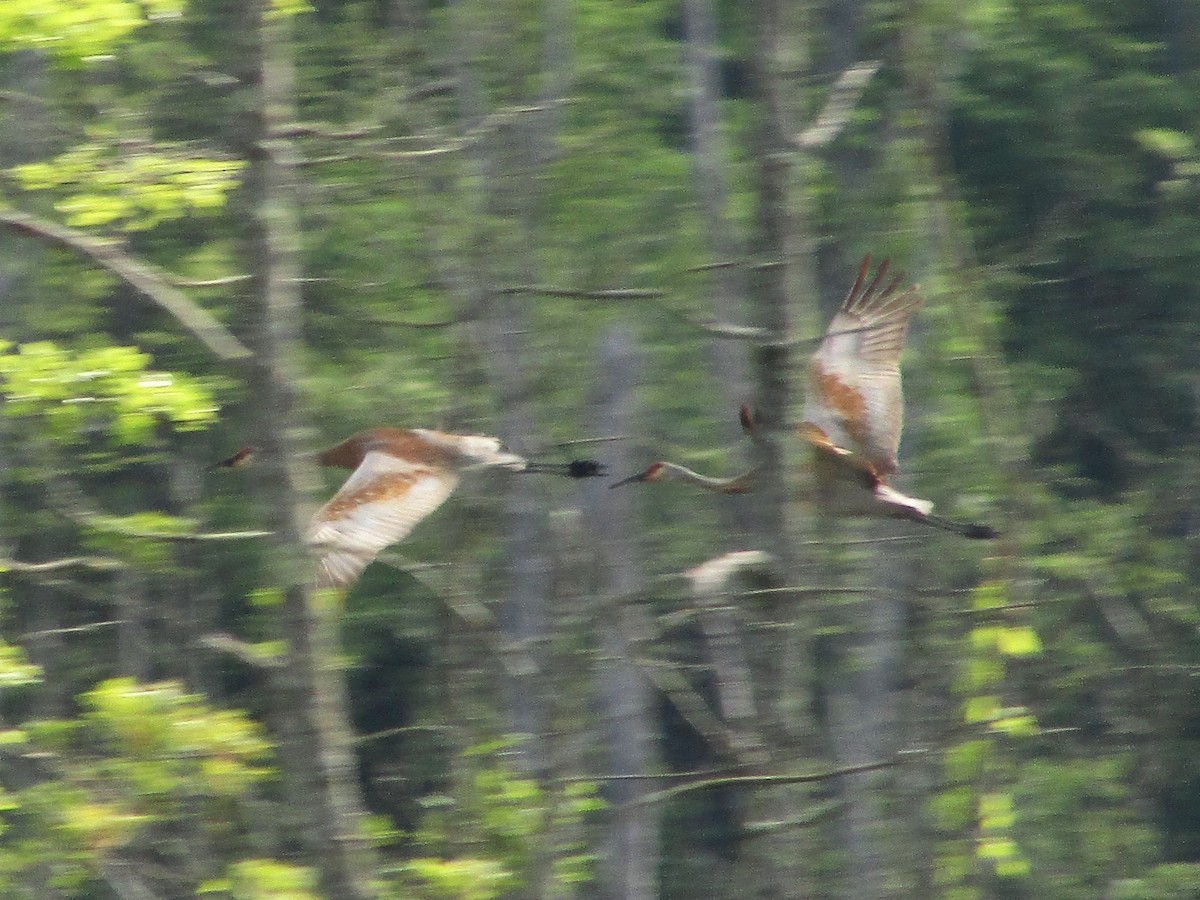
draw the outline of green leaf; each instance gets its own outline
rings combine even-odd
[[[133,0],[22,0],[5,0],[0,6],[0,48],[35,50],[49,55],[69,65],[79,65],[102,58],[114,52],[122,40],[148,22],[143,5]],[[180,15],[181,3],[152,0],[145,5],[161,17],[167,14]]]
[[[21,648],[6,643],[0,639],[0,689],[17,687],[39,683],[42,675],[41,668],[29,662]]]
[[[1040,653],[1042,648],[1040,641],[1034,629],[1028,626],[1008,627],[1002,628],[997,636],[997,646],[1002,653],[1009,656],[1027,656]]]
[[[969,698],[964,705],[964,721],[970,724],[992,721],[998,714],[1000,708],[999,697],[992,695],[985,695]]]
[[[985,830],[1006,830],[1012,827],[1015,822],[1015,816],[1011,794],[1004,792],[992,792],[981,795],[979,799],[979,817],[980,827]]]

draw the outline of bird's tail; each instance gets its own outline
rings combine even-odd
[[[925,524],[972,539],[990,539],[998,537],[999,533],[990,526],[972,523],[966,523],[933,514],[933,502],[907,496],[897,491],[878,479],[872,488],[876,499],[890,509],[890,515]]]
[[[970,539],[993,539],[999,537],[999,532],[989,525],[961,522],[928,513],[913,518],[937,528],[961,535]]]

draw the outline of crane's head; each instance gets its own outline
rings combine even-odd
[[[240,449],[233,455],[209,466],[207,471],[213,471],[220,468],[239,468],[248,464],[254,454],[258,452],[258,446],[250,445]]]
[[[636,482],[653,482],[665,480],[669,475],[669,469],[665,463],[661,462],[655,462],[642,472],[633,475],[612,484],[609,488],[614,488]]]

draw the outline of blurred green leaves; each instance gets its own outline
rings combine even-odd
[[[6,0],[0,6],[0,48],[31,49],[42,51],[65,65],[75,66],[105,58],[123,40],[153,19],[181,16],[183,0],[44,0]]]
[[[64,444],[93,443],[99,434],[106,435],[115,446],[149,443],[161,423],[180,431],[203,429],[216,421],[217,406],[210,390],[202,381],[189,376],[150,369],[150,356],[133,347],[111,346],[72,352],[47,341],[24,344],[0,354],[0,391],[5,401],[3,409],[5,415],[39,420],[53,439]]]
[[[217,709],[173,682],[144,683],[125,677],[102,681],[79,698],[84,714],[74,721],[34,720],[26,723],[17,758],[28,770],[19,787],[10,788],[0,809],[7,840],[0,848],[0,891],[11,897],[33,870],[48,866],[60,888],[75,888],[98,875],[111,854],[153,837],[162,828],[168,833],[186,819],[201,817],[213,834],[233,834],[240,826],[238,810],[272,774],[270,745],[262,728],[240,711]],[[237,897],[300,897],[301,894],[235,893]]]
[[[413,836],[422,850],[433,852],[413,858],[401,870],[406,880],[418,886],[419,896],[489,900],[529,885],[540,853],[552,853],[551,875],[558,892],[591,881],[594,859],[578,828],[584,817],[604,807],[594,782],[568,782],[552,789],[542,788],[537,781],[518,773],[507,759],[516,738],[502,738],[469,747],[462,758],[467,774],[452,795],[427,796],[421,829]]]
[[[96,141],[78,145],[52,159],[15,166],[7,171],[25,190],[54,192],[58,198],[54,204],[68,225],[83,228],[107,227],[125,231],[147,230],[163,222],[190,214],[201,214],[224,207],[228,193],[237,187],[244,161],[207,158],[191,152],[182,145],[163,143],[152,144],[126,140],[110,142]]]

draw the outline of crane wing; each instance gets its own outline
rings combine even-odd
[[[306,543],[319,555],[318,587],[341,587],[351,584],[382,549],[405,538],[417,524],[436,509],[452,494],[459,481],[453,472],[398,458],[382,451],[371,451],[338,491],[314,516],[305,535]]]
[[[815,445],[827,445],[850,452],[859,461],[884,477],[897,469],[896,458],[903,422],[903,401],[899,363],[910,318],[924,302],[914,287],[900,292],[903,275],[887,280],[889,265],[885,259],[869,282],[870,256],[863,259],[857,278],[812,359],[810,377],[803,416],[805,436]]]

